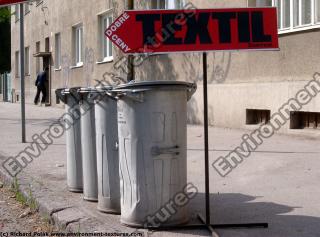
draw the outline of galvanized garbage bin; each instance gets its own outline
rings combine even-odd
[[[118,102],[118,123],[119,145],[120,173],[121,208],[121,223],[127,225],[135,227],[157,226],[160,222],[154,219],[158,214],[163,217],[162,209],[172,201],[177,193],[182,192],[187,183],[187,156],[186,152],[187,140],[187,103],[196,89],[196,85],[191,83],[170,81],[156,81],[152,82],[143,82],[131,83],[117,87],[112,91],[117,94]],[[166,226],[178,225],[188,222],[189,218],[186,206],[180,206],[176,205],[174,214],[159,224]],[[152,218],[156,222],[150,221]]]
[[[81,88],[77,90],[79,96],[79,100],[81,115],[81,148],[82,152],[83,174],[83,188],[84,200],[91,201],[98,201],[98,192],[97,169],[96,147],[95,122],[95,114],[94,101],[90,98],[93,93],[97,90],[93,88]]]
[[[112,87],[97,88],[100,95],[96,101],[95,108],[96,134],[97,161],[98,175],[98,210],[107,213],[120,214],[120,191],[119,168],[119,162],[117,142],[118,142],[117,109],[117,101],[112,97],[108,95],[108,93]]]
[[[68,190],[72,192],[83,192],[83,180],[82,165],[81,142],[81,134],[80,121],[79,116],[74,116],[75,114],[80,115],[80,111],[78,98],[73,95],[69,89],[64,88],[56,90],[56,95],[58,99],[57,104],[61,101],[65,103],[66,115],[69,115],[64,117],[64,121],[66,128],[66,138],[67,160],[67,182]],[[79,88],[72,88],[73,90],[77,90]]]

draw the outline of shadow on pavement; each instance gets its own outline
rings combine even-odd
[[[293,207],[271,202],[263,202],[256,200],[262,197],[257,197],[236,193],[222,193],[220,194],[210,194],[211,223],[216,224],[254,223],[261,222],[265,222],[269,223],[269,229],[235,229],[229,230],[221,229],[217,229],[218,233],[225,233],[220,236],[232,236],[231,233],[237,234],[237,236],[257,236],[276,237],[280,236],[287,237],[294,237],[319,236],[320,230],[320,218],[308,216],[288,214],[303,207]],[[199,193],[190,203],[190,214],[192,214],[192,222],[196,222],[196,214],[199,213],[205,216],[205,193]],[[189,234],[194,234],[191,230]],[[205,232],[202,236],[207,236]]]

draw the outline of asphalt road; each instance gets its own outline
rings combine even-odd
[[[320,132],[315,130],[316,136],[311,138],[276,134],[270,138],[265,140],[261,146],[240,164],[226,177],[222,177],[210,166],[210,192],[211,222],[217,224],[228,223],[269,222],[269,229],[237,229],[229,230],[221,229],[217,230],[221,237],[320,237],[320,188],[319,184],[320,176],[320,148],[319,144]],[[102,214],[97,211],[96,203],[85,202],[82,195],[68,192],[66,185],[66,157],[65,136],[55,140],[53,144],[28,166],[19,176],[19,182],[26,191],[31,184],[34,195],[42,205],[44,211],[51,213],[55,220],[76,230],[80,227],[82,232],[94,231],[121,232],[131,233],[136,230],[120,225],[120,216]],[[204,177],[203,146],[203,126],[188,126],[188,151],[187,158],[188,182],[192,182],[199,190],[198,195],[190,202],[189,211],[192,218],[198,213],[204,214]],[[21,144],[20,108],[20,104],[8,104],[0,103],[0,161],[4,162],[4,157],[15,156],[31,144]],[[210,165],[221,156],[225,156],[242,142],[242,136],[251,131],[245,130],[214,128],[209,128]],[[64,113],[64,109],[39,107],[27,104],[27,139],[31,143],[33,134],[41,133]],[[21,231],[25,228],[33,228],[32,224],[28,225],[29,217],[17,221],[17,215],[21,213],[24,209],[18,209],[17,213],[11,215],[9,207],[1,204],[0,215],[5,228],[15,228]],[[195,231],[186,230],[182,231],[158,232],[152,233],[152,237],[164,237],[209,236],[207,231]],[[5,196],[0,199],[6,202]]]

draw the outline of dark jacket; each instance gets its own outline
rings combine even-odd
[[[45,71],[41,72],[40,72],[37,77],[35,84],[35,86],[40,87],[44,87],[45,85],[46,79],[47,81],[47,76]]]

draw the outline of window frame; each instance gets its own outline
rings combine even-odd
[[[55,34],[55,59],[54,66],[55,70],[60,70],[61,68],[61,34],[60,32]]]
[[[100,62],[96,62],[99,63],[112,62],[114,58],[113,49],[113,45],[112,41],[105,36],[105,32],[106,28],[112,24],[114,17],[113,10],[109,10],[105,12],[98,15],[99,19],[99,23],[98,36],[99,42]],[[106,27],[104,23],[107,18],[107,25]],[[110,50],[111,47],[111,52]]]
[[[314,20],[315,18],[315,24],[320,24],[320,0],[315,0],[315,15]]]
[[[3,74],[0,74],[0,95],[3,95],[4,89],[3,83],[4,85],[3,80],[4,82],[3,76],[4,78]]]
[[[20,66],[20,51],[18,50],[16,51],[15,52],[15,76],[16,78],[20,78],[21,74],[20,76],[20,69],[21,71]]]
[[[39,57],[36,57],[36,65],[35,70],[37,75],[40,71],[41,65],[40,66],[41,62]],[[38,53],[40,52],[41,48],[41,41],[37,41],[35,47],[35,52]]]
[[[73,37],[72,43],[73,47],[73,55],[74,67],[82,67],[84,64],[84,28],[82,23],[75,25],[72,27]],[[81,32],[82,36],[78,38],[79,34],[77,33]]]
[[[25,47],[25,60],[24,64],[25,76],[30,76],[30,68],[31,70],[30,63],[30,47],[28,46],[29,47]]]

